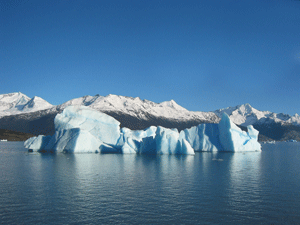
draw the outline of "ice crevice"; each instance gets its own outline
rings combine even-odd
[[[131,130],[127,128],[120,129],[120,122],[108,115],[85,106],[69,106],[54,118],[55,134],[52,136],[39,135],[38,137],[33,137],[25,141],[24,146],[33,151],[84,153],[90,152],[134,154],[178,154],[193,155],[197,151],[228,151],[232,152],[247,151],[261,151],[261,145],[257,142],[259,132],[251,126],[247,126],[248,132],[243,131],[232,122],[226,113],[223,114],[219,124],[202,124],[180,131],[159,126],[158,127],[152,126],[144,130]]]

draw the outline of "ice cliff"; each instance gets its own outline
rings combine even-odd
[[[26,148],[35,151],[58,152],[84,153],[89,152],[112,153],[156,154],[188,154],[193,155],[197,151],[229,151],[233,152],[244,151],[260,151],[261,147],[257,140],[258,136],[258,131],[251,126],[248,126],[248,132],[243,131],[232,122],[225,112],[219,124],[203,124],[178,132],[178,130],[152,126],[144,130],[131,130],[127,128],[120,129],[120,123],[112,117],[100,112],[84,106],[68,106],[62,113],[57,115],[54,120],[55,128],[55,134],[52,136],[45,136],[41,135],[28,139],[24,144]]]

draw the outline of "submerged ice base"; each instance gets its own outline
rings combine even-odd
[[[251,126],[248,126],[248,132],[243,131],[232,122],[227,114],[224,113],[219,124],[202,124],[183,130],[179,133],[177,129],[170,129],[159,126],[158,127],[152,126],[144,130],[131,130],[127,128],[120,129],[120,122],[109,116],[103,113],[84,106],[68,106],[62,113],[57,115],[54,120],[55,128],[55,134],[51,136],[40,135],[29,139],[24,143],[25,147],[34,151],[46,151],[78,153],[98,152],[103,153],[143,154],[182,154],[193,155],[197,151],[229,151],[233,152],[244,151],[260,151],[261,147],[257,140],[258,138],[258,131]]]

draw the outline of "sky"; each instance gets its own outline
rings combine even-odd
[[[21,92],[30,97],[38,96],[55,105],[61,104],[69,100],[87,95],[103,95],[113,94],[146,99],[158,103],[172,99],[185,108],[194,111],[213,111],[217,109],[248,103],[258,110],[286,113],[292,115],[300,112],[300,1],[294,0],[138,0],[0,0],[0,94],[15,92]]]

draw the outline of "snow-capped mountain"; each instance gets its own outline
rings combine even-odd
[[[15,92],[15,93],[4,94],[0,95],[0,117],[13,115],[25,113],[29,113],[47,109],[54,107],[50,103],[45,100],[41,98],[36,96],[30,99],[29,97],[24,94],[19,92]]]
[[[19,92],[0,95],[0,129],[4,129],[38,135],[40,134],[53,135],[54,131],[54,119],[57,113],[59,113],[66,107],[70,105],[84,105],[105,113],[115,118],[121,123],[121,127],[127,127],[133,130],[141,130],[151,126],[162,126],[168,128],[176,128],[180,130],[192,127],[202,123],[218,123],[223,112],[226,112],[234,123],[243,126],[252,125],[260,131],[260,140],[287,140],[291,139],[300,140],[300,117],[297,113],[293,116],[281,113],[273,113],[269,111],[260,111],[247,104],[217,110],[213,112],[198,112],[190,111],[177,104],[174,100],[157,103],[147,100],[142,100],[138,97],[135,98],[115,95],[99,96],[101,95],[89,96],[85,96],[70,100],[58,106],[54,106],[43,99],[38,97],[31,98]]]
[[[141,120],[149,120],[149,117],[156,118],[167,119],[177,121],[203,121],[213,123],[217,123],[224,112],[228,114],[231,120],[238,125],[244,126],[256,124],[273,123],[290,124],[300,126],[300,117],[297,113],[293,116],[281,113],[275,113],[268,111],[261,111],[254,108],[249,104],[238,105],[238,106],[219,109],[213,112],[190,111],[177,104],[174,100],[166,101],[161,103],[157,103],[147,100],[142,100],[138,97],[135,98],[110,94],[111,95],[103,96],[98,95],[92,96],[88,95],[70,100],[58,106],[54,106],[42,98],[36,96],[30,99],[27,95],[17,92],[15,93],[4,94],[0,95],[0,117],[26,113],[30,113],[48,109],[47,113],[56,113],[60,112],[66,107],[70,105],[84,105],[103,112],[126,115],[137,118]]]
[[[135,98],[109,94],[111,95],[103,96],[98,95],[92,96],[86,96],[79,98],[73,99],[62,104],[57,107],[62,109],[70,105],[81,105],[88,106],[94,109],[105,112],[112,112],[125,114],[142,119],[148,119],[149,116],[156,117],[171,119],[182,121],[195,120],[199,120],[211,122],[216,122],[220,119],[212,112],[196,112],[190,111],[177,104],[174,100],[157,103],[147,100],[142,100],[138,97]]]
[[[13,109],[22,109],[23,107],[30,99],[29,97],[19,92],[18,93],[14,93],[4,94],[0,95],[0,112]]]
[[[54,106],[45,100],[37,96],[35,96],[29,101],[28,101],[26,105],[25,104],[22,110],[22,111],[27,112],[31,112],[35,111],[44,110],[52,107]]]
[[[53,134],[54,130],[54,117],[66,107],[70,105],[84,105],[105,113],[115,118],[121,123],[121,127],[127,127],[133,130],[138,129],[144,129],[152,125],[159,126],[163,126],[167,128],[176,128],[180,130],[203,123],[214,123],[220,120],[214,112],[195,112],[189,111],[179,105],[173,100],[160,103],[155,103],[151,101],[135,98],[115,95],[99,96],[101,95],[89,96],[85,96],[73,99],[57,106],[53,106],[41,98],[35,97],[30,100],[27,96],[20,93],[13,93],[1,96],[6,102],[6,109],[3,105],[2,112],[0,109],[0,129],[6,129],[34,134]],[[24,97],[22,104],[16,104],[17,99]],[[6,97],[14,96],[12,103]],[[7,106],[10,102],[9,108]]]
[[[223,112],[227,113],[232,121],[236,124],[243,126],[251,125],[256,124],[276,123],[287,124],[300,125],[300,117],[297,113],[293,116],[291,116],[287,114],[279,113],[275,113],[268,111],[260,111],[254,108],[249,104],[247,103],[248,104],[239,105],[235,107],[229,107],[224,109],[220,109],[215,111],[215,114],[220,117],[223,113]]]
[[[147,100],[142,100],[138,97],[135,98],[110,94],[111,95],[103,96],[98,95],[92,96],[88,95],[70,100],[58,106],[54,106],[42,98],[36,96],[30,99],[28,96],[19,92],[14,93],[4,94],[0,95],[0,117],[26,113],[30,113],[48,109],[48,113],[57,113],[61,111],[66,107],[70,105],[84,105],[103,112],[126,115],[137,118],[141,120],[149,120],[149,118],[156,118],[167,119],[177,121],[203,121],[213,123],[217,123],[224,112],[228,114],[231,120],[238,125],[244,126],[256,124],[274,123],[289,124],[300,126],[300,117],[297,113],[293,116],[281,113],[275,113],[268,111],[261,111],[254,108],[249,104],[238,105],[238,106],[221,109],[211,112],[190,111],[177,104],[174,100],[166,101],[161,103],[157,103]]]

